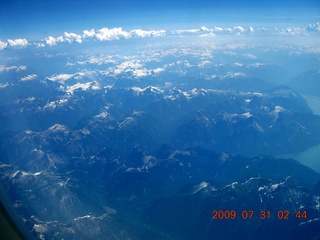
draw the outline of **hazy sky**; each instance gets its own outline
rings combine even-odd
[[[37,0],[5,0],[0,2],[0,41],[9,38],[38,38],[56,34],[66,31],[79,31],[84,29],[108,27],[147,28],[169,28],[173,25],[190,25],[214,23],[221,24],[226,23],[235,24],[282,23],[286,24],[309,23],[320,21],[320,1],[316,0],[278,0],[256,1],[250,0],[242,1],[236,0],[230,1],[224,0],[184,1],[180,0],[142,1],[121,0],[113,1],[98,0],[94,1],[80,0],[57,0],[53,1]]]

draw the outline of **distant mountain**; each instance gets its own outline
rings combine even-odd
[[[65,152],[77,152],[70,147],[81,146],[85,143],[91,145],[93,149],[81,150],[82,154],[106,147],[121,152],[124,157],[137,145],[144,146],[149,151],[153,151],[163,144],[168,143],[176,148],[183,149],[187,147],[200,147],[220,151],[250,155],[263,154],[282,154],[302,151],[320,142],[320,116],[313,115],[306,102],[298,93],[287,87],[282,86],[259,92],[247,92],[226,90],[204,89],[195,89],[183,90],[176,87],[168,89],[154,86],[125,88],[110,86],[95,88],[79,88],[70,92],[70,88],[57,83],[45,80],[36,85],[35,83],[18,83],[0,90],[5,96],[13,91],[16,95],[12,97],[4,97],[4,101],[1,107],[2,139],[4,143],[0,149],[3,155],[16,151],[6,149],[15,147],[20,148],[25,144],[29,145],[28,149],[42,149],[46,144],[50,149],[46,150],[51,152],[54,147],[63,148]],[[58,142],[46,142],[57,134]],[[24,97],[18,97],[19,91],[24,91]],[[27,157],[29,153],[24,153],[19,159]],[[63,131],[54,131],[63,128],[69,130]],[[10,156],[11,161],[16,161]]]
[[[294,89],[300,93],[309,95],[320,96],[320,71],[310,70],[311,71],[304,72],[300,74],[294,78],[290,80],[287,84]]]

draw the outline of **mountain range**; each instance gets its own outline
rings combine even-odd
[[[320,117],[314,114],[303,97],[296,91],[286,86],[277,86],[249,76],[219,76],[201,89],[178,81],[169,86],[131,79],[115,79],[96,76],[94,82],[87,78],[70,78],[62,83],[45,78],[34,81],[14,81],[0,88],[0,121],[1,125],[0,162],[1,182],[14,207],[33,236],[39,239],[210,239],[302,239],[320,239],[319,222],[320,174],[292,159],[279,159],[272,156],[302,151],[320,143]],[[236,219],[213,219],[213,211],[236,211]],[[241,213],[251,210],[255,213],[251,219],[244,219]],[[260,219],[260,211],[270,212],[267,219]],[[282,215],[287,210],[289,214],[289,219],[281,219]],[[306,213],[306,217],[296,217],[298,213]],[[252,88],[252,82],[258,85]]]

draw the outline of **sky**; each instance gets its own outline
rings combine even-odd
[[[140,29],[148,31],[153,30],[157,31],[162,30],[170,31],[174,30],[199,28],[203,26],[210,28],[217,27],[227,28],[242,27],[249,30],[249,27],[260,28],[271,26],[276,27],[300,27],[307,28],[309,24],[317,24],[320,20],[320,0],[270,0],[264,1],[246,0],[242,1],[236,0],[229,1],[225,0],[208,0],[196,1],[186,0],[138,1],[122,0],[112,1],[98,0],[94,1],[76,0],[57,0],[53,1],[37,0],[2,0],[0,4],[0,49],[30,45],[32,41],[48,42],[50,46],[55,45],[51,40],[47,41],[50,36],[54,38],[70,42],[80,42],[79,38],[64,36],[71,33],[83,36],[84,31],[121,28],[127,32],[136,29]],[[129,35],[120,35],[125,38]],[[318,25],[313,26],[316,30]]]
[[[29,34],[48,34],[60,31],[75,31],[81,28],[117,27],[121,26],[136,27],[146,25],[169,24],[212,21],[221,22],[239,22],[248,21],[252,22],[267,21],[282,21],[290,17],[292,21],[314,21],[317,17],[320,22],[320,1],[316,0],[281,0],[255,1],[249,0],[241,1],[235,0],[231,1],[225,0],[201,0],[195,1],[188,0],[136,1],[125,0],[109,1],[97,0],[93,1],[81,0],[57,0],[53,1],[35,0],[5,0],[0,2],[0,19],[1,25],[0,32],[0,36],[9,37],[16,37],[20,34],[26,36]]]

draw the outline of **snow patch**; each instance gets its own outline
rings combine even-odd
[[[192,193],[192,195],[197,193],[198,192],[202,189],[206,188],[209,184],[206,182],[204,181],[194,187]]]
[[[68,86],[66,90],[67,93],[72,94],[73,94],[75,90],[80,89],[84,91],[88,90],[91,86],[94,83],[90,82],[86,82],[88,83],[78,83],[72,86]],[[96,90],[100,88],[96,86],[95,90],[96,88]]]
[[[11,175],[11,178],[13,178],[21,171],[19,170],[17,171]]]
[[[53,76],[49,77],[47,77],[48,80],[53,81],[63,82],[68,80],[74,76],[74,74],[54,74]]]
[[[144,88],[136,87],[132,87],[131,89],[135,92],[139,94],[145,92],[147,90],[148,90],[154,93],[162,93],[163,91],[163,90],[157,87],[153,86],[149,86]]]
[[[275,108],[275,112],[277,112],[277,113],[285,111],[285,109],[284,108],[280,106],[276,106]]]
[[[54,124],[53,126],[49,127],[48,131],[49,129],[49,131],[58,132],[69,132],[69,131],[66,126],[58,124]]]
[[[92,218],[93,217],[89,215],[85,215],[87,216],[78,217],[74,219],[74,221],[78,221],[84,219]]]
[[[274,184],[270,186],[270,188],[273,192],[274,191],[282,184]]]
[[[250,112],[247,112],[241,115],[245,116],[243,117],[249,118],[253,116]]]
[[[38,176],[42,174],[42,171],[38,172],[37,172],[32,175],[37,176]]]
[[[0,84],[0,89],[3,88],[5,88],[9,86],[9,84],[7,83],[3,84]]]
[[[247,77],[247,74],[240,72],[228,72],[228,73],[220,77],[221,80],[236,78],[240,78]]]
[[[316,218],[314,219],[308,220],[310,221],[303,222],[299,224],[300,226],[303,225],[317,221],[320,221],[320,218]]]

